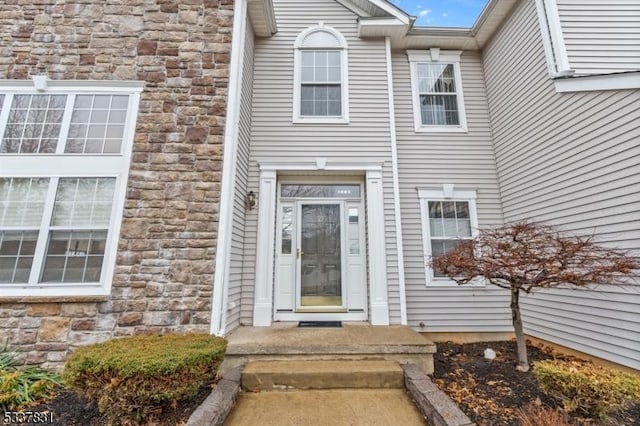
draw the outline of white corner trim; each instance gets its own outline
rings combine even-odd
[[[462,51],[442,50],[432,50],[407,50],[407,54],[410,65],[410,75],[414,122],[414,131],[417,133],[464,133],[468,132],[462,79],[460,67],[460,63]],[[419,89],[417,73],[417,65],[420,63],[444,63],[453,65],[456,87],[456,99],[457,103],[459,120],[460,124],[448,126],[436,125],[424,125],[421,118]]]
[[[234,11],[234,16],[227,105],[227,113],[225,129],[222,183],[220,198],[220,214],[218,224],[218,236],[216,252],[211,321],[210,330],[213,335],[224,335],[226,331],[226,321],[231,247],[235,181],[237,157],[237,146],[239,131],[240,110],[242,83],[244,48],[245,44],[247,4],[246,0],[236,0]]]
[[[549,73],[552,77],[569,74],[573,73],[569,61],[556,0],[535,0],[542,38],[543,45]]]
[[[370,320],[372,325],[389,325],[388,292],[386,260],[385,233],[380,231],[385,229],[384,216],[384,197],[382,171],[367,171],[366,176],[366,195],[368,234],[370,297]]]
[[[554,84],[556,91],[560,93],[571,92],[611,90],[640,89],[640,71],[634,72],[614,74],[599,75],[579,76],[563,78],[558,78],[554,79]]]
[[[273,295],[274,277],[273,273],[274,263],[274,252],[276,221],[276,204],[277,186],[275,170],[261,170],[260,175],[258,197],[258,222],[256,248],[256,258],[253,323],[254,326],[270,326],[272,321],[273,305]]]
[[[387,85],[389,108],[390,134],[392,157],[392,168],[393,190],[397,254],[398,268],[398,279],[400,304],[401,322],[402,325],[407,325],[406,290],[403,245],[401,216],[398,165],[395,113],[393,83],[392,68],[391,45],[391,39],[387,36],[385,40],[386,65],[387,75]]]

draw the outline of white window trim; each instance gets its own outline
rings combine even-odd
[[[349,96],[348,67],[348,46],[346,40],[342,34],[333,28],[325,25],[321,21],[316,25],[306,29],[299,34],[294,44],[294,76],[293,103],[292,122],[298,124],[349,124]],[[301,79],[301,52],[305,49],[301,46],[307,36],[316,31],[324,31],[329,33],[336,37],[340,44],[341,58],[341,91],[342,113],[341,117],[333,117],[329,116],[325,117],[302,116],[300,113]],[[329,48],[325,49],[318,47],[310,50],[339,50],[335,48]]]
[[[460,68],[460,57],[463,51],[449,51],[433,48],[427,51],[408,50],[407,54],[410,65],[411,87],[413,106],[415,132],[443,133],[458,132],[468,132],[467,124],[463,91],[463,86]],[[448,126],[432,125],[423,125],[421,118],[419,88],[417,76],[417,65],[420,63],[439,63],[452,64],[454,68],[454,73],[456,88],[456,97],[460,124]]]
[[[434,277],[433,268],[430,267],[431,254],[431,235],[429,223],[428,201],[463,201],[469,203],[469,208],[471,228],[471,237],[474,238],[478,235],[478,229],[477,208],[476,204],[477,194],[474,189],[455,188],[453,184],[445,184],[439,188],[418,188],[418,194],[420,203],[421,223],[422,231],[426,286],[431,287],[458,287],[457,282],[445,277]],[[475,280],[469,285],[476,286],[485,286],[484,280]]]
[[[57,187],[58,178],[71,177],[111,177],[116,178],[114,197],[105,250],[100,283],[38,283],[33,280],[42,272],[44,253],[36,251],[29,284],[0,284],[0,293],[4,297],[71,297],[104,296],[110,295],[122,219],[139,102],[144,83],[135,81],[47,81],[44,88],[38,88],[29,80],[13,81],[0,81],[0,93],[27,94],[94,94],[129,95],[128,113],[124,131],[121,154],[102,154],[98,155],[82,154],[0,154],[0,177],[24,178],[29,177],[46,177],[50,179],[49,188]],[[56,191],[49,190],[44,211],[52,211]],[[39,229],[39,245],[43,235],[42,225]],[[52,218],[43,214],[43,222]],[[8,112],[3,109],[3,124],[6,120],[4,115]]]

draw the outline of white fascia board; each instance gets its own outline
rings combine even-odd
[[[387,1],[381,0],[368,0],[373,4],[388,13],[402,22],[407,25],[410,25],[412,21],[411,16],[406,13],[397,7]]]
[[[615,90],[640,89],[640,71],[614,74],[599,75],[579,76],[563,78],[558,78],[554,79],[554,84],[556,91],[560,93],[588,91]]]

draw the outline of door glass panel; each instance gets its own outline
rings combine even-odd
[[[359,233],[359,210],[357,207],[349,208],[349,230],[348,234],[349,246],[349,255],[356,255],[360,254]]]
[[[293,207],[282,207],[282,227],[281,250],[281,254],[291,254],[292,244],[292,227]]]
[[[360,198],[360,185],[303,185],[283,184],[281,187],[281,197],[320,198]]]
[[[313,204],[305,204],[301,208],[301,306],[342,306],[341,281],[341,253],[340,206],[336,204],[331,205],[325,204],[312,205]]]

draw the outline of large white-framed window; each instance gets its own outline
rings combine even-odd
[[[461,51],[444,51],[434,48],[427,51],[421,51],[411,50],[407,51],[410,68],[412,97],[413,103],[415,132],[467,132],[467,126],[460,68],[460,59]]]
[[[0,81],[0,294],[5,297],[88,296],[101,296],[109,294],[114,269],[118,238],[122,216],[138,106],[143,82],[45,81]]]
[[[348,89],[348,48],[345,38],[336,30],[322,23],[306,29],[299,34],[294,45],[294,68],[293,123],[336,124],[346,124],[349,120]]]
[[[438,188],[418,189],[420,205],[422,227],[423,247],[425,258],[425,269],[426,285],[431,286],[453,286],[458,285],[440,271],[434,270],[430,265],[431,259],[443,254],[455,247],[460,241],[474,238],[477,234],[478,228],[476,201],[476,191],[471,189],[455,189],[453,185],[448,184]]]

